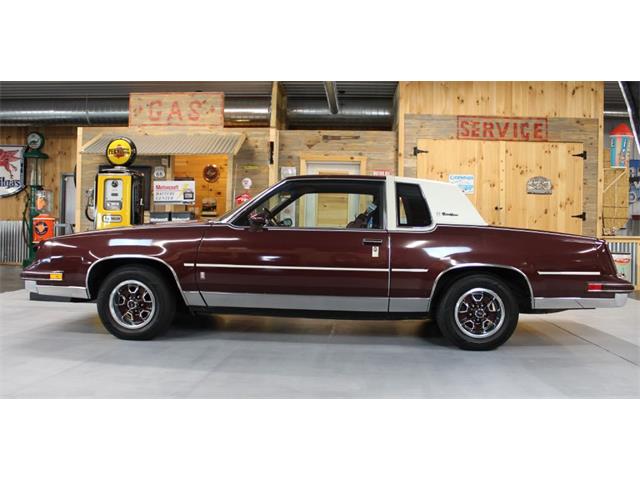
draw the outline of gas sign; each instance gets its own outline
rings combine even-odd
[[[25,188],[25,157],[24,159],[25,146],[19,145],[0,145],[0,197],[5,197],[17,194]]]

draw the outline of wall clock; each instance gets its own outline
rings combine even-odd
[[[207,182],[211,183],[215,182],[219,179],[220,175],[220,168],[216,165],[210,164],[205,166],[203,172],[203,177]]]

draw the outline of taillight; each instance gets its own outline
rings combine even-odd
[[[599,292],[603,291],[603,284],[601,283],[591,283],[591,282],[587,284],[587,291],[590,292]]]

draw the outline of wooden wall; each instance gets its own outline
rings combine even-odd
[[[246,135],[246,139],[240,150],[233,160],[233,171],[231,175],[233,180],[232,191],[232,199],[244,192],[242,185],[242,178],[250,178],[252,182],[252,186],[248,193],[255,195],[267,187],[271,183],[269,179],[269,150],[270,128],[252,128],[242,129],[234,128],[228,130],[236,132],[241,132]]]
[[[73,173],[76,159],[76,127],[55,127],[51,126],[42,128],[28,127],[8,127],[2,126],[0,130],[0,144],[25,144],[27,133],[35,130],[45,135],[45,144],[42,151],[50,156],[43,163],[43,178],[44,188],[53,191],[53,207],[52,212],[55,217],[59,217],[59,204],[62,173]],[[0,220],[21,220],[25,204],[26,194],[24,191],[17,195],[0,199]]]
[[[400,82],[397,93],[398,167],[400,175],[415,176],[417,158],[412,154],[419,138],[455,138],[455,116],[460,115],[517,116],[532,116],[549,118],[549,142],[582,142],[588,155],[584,165],[583,188],[583,202],[587,217],[583,231],[586,235],[595,235],[600,232],[602,220],[601,206],[603,180],[601,170],[602,160],[604,93],[603,82]]]
[[[279,167],[288,166],[296,167],[299,175],[300,171],[300,155],[306,153],[336,155],[348,155],[366,157],[367,173],[371,174],[374,170],[390,170],[393,175],[396,171],[397,139],[396,132],[378,131],[346,131],[286,130],[279,132]]]

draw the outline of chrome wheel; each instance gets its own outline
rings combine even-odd
[[[156,308],[156,300],[150,288],[142,282],[135,280],[127,280],[118,284],[111,292],[109,299],[109,306],[112,317],[120,326],[132,330],[139,329],[150,323],[153,318]]]
[[[494,291],[484,288],[474,288],[464,293],[458,300],[455,306],[455,320],[462,333],[473,338],[486,338],[496,333],[504,323],[505,315],[504,305],[502,299]]]

